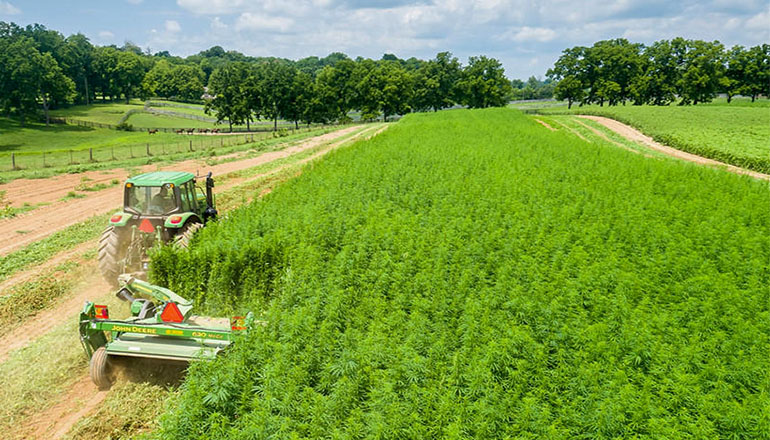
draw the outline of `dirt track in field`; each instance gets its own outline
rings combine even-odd
[[[695,163],[723,168],[727,171],[737,174],[748,175],[757,179],[770,180],[770,175],[738,167],[673,148],[659,143],[650,137],[631,127],[618,121],[606,117],[583,115],[578,115],[578,117],[595,121],[613,131],[630,140],[670,156]]]
[[[107,391],[99,391],[86,373],[63,394],[52,407],[30,416],[11,433],[13,438],[35,439],[60,439],[82,418],[96,411],[107,395]],[[60,301],[53,307],[41,312],[21,326],[0,338],[0,362],[5,361],[11,352],[27,345],[67,319],[73,319],[85,301],[95,299],[109,292],[110,288],[100,275],[95,260],[83,263],[88,275],[79,281],[79,287],[72,289],[76,294]],[[89,241],[67,251],[62,252],[41,265],[11,277],[0,285],[5,288],[33,279],[44,270],[77,258],[95,244]],[[377,129],[367,128],[342,141],[332,142],[322,149],[295,163],[302,165],[326,154],[347,142],[360,138],[372,138],[388,127],[384,126]],[[326,137],[309,145],[302,144],[274,153],[287,153],[283,155],[273,156],[272,160],[288,156],[319,145],[349,132],[343,133],[337,132],[335,137]],[[244,179],[233,179],[228,182],[228,186],[245,183],[276,174],[290,165],[284,165],[267,172]],[[272,186],[260,192],[259,198],[270,192]],[[250,168],[270,160],[250,165]]]
[[[538,123],[542,125],[551,131],[557,131],[553,127],[544,121],[536,118],[533,119]]]
[[[113,170],[109,175],[98,171],[74,175],[61,175],[46,179],[29,180],[21,179],[0,186],[0,191],[6,191],[5,199],[17,207],[25,202],[32,204],[51,203],[15,217],[0,221],[0,256],[8,253],[46,237],[53,233],[97,215],[109,212],[120,206],[120,200],[123,188],[119,185],[91,193],[82,198],[65,200],[59,200],[80,183],[84,176],[94,179],[87,184],[110,182],[113,179],[123,180],[128,176],[124,170]],[[161,169],[187,171],[195,173],[212,171],[215,176],[253,167],[298,153],[358,130],[361,126],[354,126],[301,141],[295,145],[282,150],[265,153],[257,157],[209,166],[202,161],[195,160],[180,162],[167,166]],[[154,166],[147,166],[142,171],[152,171]]]
[[[78,420],[85,416],[104,401],[108,391],[100,391],[91,381],[87,374],[70,387],[68,392],[51,407],[41,413],[33,420],[16,427],[11,434],[11,438],[28,439],[58,439],[64,436]]]

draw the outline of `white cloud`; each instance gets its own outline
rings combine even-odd
[[[98,36],[102,39],[110,39],[114,38],[114,34],[113,33],[109,31],[104,30],[99,32],[98,31]]]
[[[285,32],[289,30],[295,22],[291,19],[283,17],[269,17],[262,15],[245,12],[238,17],[235,23],[236,30],[241,31],[245,30],[260,31],[272,31]]]
[[[183,15],[205,17],[209,26],[195,28],[181,18],[175,17],[185,29],[175,32],[167,26],[148,35],[152,47],[183,55],[192,54],[215,45],[254,56],[277,56],[296,59],[311,55],[323,56],[336,50],[355,56],[378,58],[387,51],[401,57],[433,58],[438,51],[450,51],[464,62],[469,56],[483,54],[500,59],[506,67],[508,76],[522,78],[541,75],[552,65],[563,49],[578,45],[590,45],[599,40],[622,37],[645,44],[678,36],[694,39],[719,40],[729,47],[734,44],[752,46],[770,40],[770,11],[766,0],[686,0],[679,2],[668,0],[620,0],[608,3],[600,0],[543,0],[536,2],[529,0],[294,0],[289,4],[282,0],[175,0]]]
[[[177,21],[173,20],[166,20],[165,23],[165,30],[168,32],[172,33],[176,33],[181,31],[181,27],[179,23]]]
[[[746,25],[749,29],[754,29],[767,31],[770,30],[770,6],[766,10],[754,16],[747,20]]]
[[[235,14],[242,10],[245,3],[245,0],[177,0],[177,5],[195,14],[201,15],[218,14]]]
[[[211,22],[210,26],[213,31],[223,31],[228,29],[229,27],[228,25],[221,21],[219,17],[215,17]]]
[[[0,15],[17,15],[22,13],[22,11],[18,8],[11,4],[11,3],[3,1],[0,1]]]
[[[549,28],[524,26],[515,31],[505,33],[510,37],[510,39],[516,42],[538,42],[542,43],[552,41],[557,37],[557,33],[553,30]]]

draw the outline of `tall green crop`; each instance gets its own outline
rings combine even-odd
[[[265,323],[237,343],[233,350],[212,363],[194,365],[175,408],[164,417],[160,438],[385,438],[769,438],[770,280],[770,196],[765,185],[746,177],[671,160],[650,159],[547,130],[512,109],[412,114],[373,140],[336,152],[262,200],[234,212],[202,232],[188,253],[165,249],[153,262],[154,276],[214,315],[259,310]]]

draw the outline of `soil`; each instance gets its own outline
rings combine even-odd
[[[556,123],[581,139],[589,143],[593,143],[591,141],[587,139],[577,131],[557,120],[555,120]]]
[[[67,319],[73,319],[82,308],[86,301],[103,296],[113,290],[102,277],[94,261],[85,263],[85,267],[89,267],[93,269],[86,272],[90,274],[71,290],[76,294],[59,301],[51,308],[42,311],[32,318],[27,320],[20,326],[4,334],[0,339],[0,362],[4,361],[12,351],[24,347],[30,342],[45,334]]]
[[[610,129],[628,139],[641,144],[652,149],[677,158],[704,165],[717,166],[725,169],[730,172],[737,174],[748,175],[757,179],[770,180],[770,175],[748,170],[721,162],[689,153],[661,144],[630,126],[609,118],[596,116],[580,115],[578,117],[595,121]]]
[[[100,182],[108,182],[116,178],[122,182],[128,176],[125,170],[114,170],[108,174],[101,172],[91,172],[73,175],[61,175],[46,179],[19,179],[0,186],[0,191],[6,191],[5,199],[13,205],[51,203],[15,217],[0,221],[0,256],[6,254],[91,217],[114,210],[118,207],[123,188],[118,185],[92,193],[86,194],[84,198],[60,200],[76,187],[84,176],[94,179],[89,185]],[[210,166],[200,159],[175,163],[161,169],[194,172],[211,171],[215,176],[253,167],[295,154],[314,147],[359,129],[355,126],[305,140],[295,145],[282,150],[265,153],[257,157]],[[146,166],[141,171],[151,171],[154,166]],[[230,182],[224,188],[234,183]]]
[[[603,132],[579,120],[576,120],[577,123],[594,133],[596,135],[600,137],[604,140],[617,146],[618,147],[626,150],[636,154],[640,154],[640,152],[629,147],[621,143],[611,139]],[[584,139],[585,139],[576,132],[574,133],[579,136]],[[647,157],[653,157],[648,155],[647,155]]]
[[[85,370],[84,375],[50,408],[32,415],[10,435],[15,438],[59,439],[63,436],[82,418],[96,411],[107,395],[107,391],[98,391]],[[11,352],[25,346],[65,320],[73,317],[80,309],[85,301],[101,296],[110,291],[110,287],[100,275],[95,261],[85,261],[87,275],[73,291],[75,295],[59,302],[54,307],[41,312],[32,319],[0,338],[0,362],[6,360]],[[252,167],[304,151],[354,131],[354,127],[307,140],[283,150],[264,154],[257,157],[206,168],[218,175]],[[0,291],[34,278],[44,271],[62,263],[78,259],[82,254],[96,245],[92,240],[56,255],[48,261],[29,270],[15,275],[0,283]],[[120,195],[120,189],[113,191],[103,190],[86,198],[57,204],[60,209],[70,210],[82,202],[86,204],[103,203],[88,212],[95,212],[99,209],[115,209],[115,201]],[[219,188],[225,188],[273,174],[290,165],[286,165],[270,172],[247,178],[231,179]],[[306,163],[331,151],[347,141],[335,142],[297,163]],[[348,140],[373,137],[385,130],[386,126],[375,131],[366,129],[352,136]],[[45,197],[49,191],[25,191],[21,188],[16,194]],[[157,381],[157,378],[135,378],[127,373],[120,380],[144,380]],[[51,180],[66,181],[72,176],[57,176]],[[114,174],[105,174],[104,182],[114,178]],[[175,369],[168,377],[180,378]],[[61,222],[51,224],[60,229],[64,227]],[[261,192],[260,197],[270,192],[269,188]],[[49,187],[59,184],[53,183],[40,186]],[[89,184],[98,182],[96,178]],[[173,169],[179,169],[179,163]]]
[[[538,123],[542,125],[548,129],[552,131],[556,131],[556,129],[555,129],[547,123],[539,119],[535,118],[534,120]]]
[[[97,241],[89,241],[76,246],[69,250],[61,252],[50,259],[38,265],[31,269],[14,274],[0,282],[0,298],[10,292],[10,289],[15,286],[31,280],[36,277],[41,273],[46,271],[66,262],[71,261],[91,249],[95,249],[97,245]]]
[[[51,407],[27,420],[11,433],[11,438],[30,439],[58,439],[64,436],[76,422],[96,409],[104,400],[109,391],[100,391],[92,382],[87,374],[69,388],[67,392]]]

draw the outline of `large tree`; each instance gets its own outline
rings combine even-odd
[[[752,103],[760,95],[770,96],[770,44],[764,44],[752,47],[747,52],[747,61],[744,84],[742,93],[752,97]]]
[[[65,50],[68,68],[66,72],[76,85],[76,91],[79,101],[85,103],[86,105],[90,104],[91,98],[93,91],[89,85],[93,80],[94,75],[93,62],[93,57],[94,47],[87,38],[82,34],[78,33],[67,37]]]
[[[249,79],[249,68],[247,64],[240,62],[236,62],[224,66],[214,71],[209,80],[209,93],[214,97],[206,102],[205,109],[207,114],[213,113],[219,122],[227,121],[232,132],[233,124],[242,124],[251,119],[251,109],[248,103],[247,95],[243,90]]]
[[[720,86],[720,79],[724,75],[723,54],[724,48],[722,44],[716,41],[712,42],[694,40],[689,42],[682,69],[682,74],[677,84],[679,94],[681,98],[680,105],[692,104],[696,105],[700,102],[709,102],[716,96]]]
[[[471,108],[501,107],[505,105],[512,90],[510,82],[505,76],[503,67],[498,60],[484,56],[469,57],[469,62],[463,71],[461,78],[456,84],[463,104]]]
[[[2,79],[0,88],[5,94],[3,103],[7,112],[12,106],[19,114],[23,126],[27,117],[36,113],[41,104],[44,111],[47,125],[50,121],[48,112],[52,104],[70,102],[74,95],[74,83],[63,72],[56,61],[50,53],[41,53],[36,49],[34,41],[28,37],[20,37],[4,47],[0,47],[0,63],[3,67],[1,75]]]
[[[432,60],[421,64],[415,74],[414,107],[419,110],[431,109],[435,111],[453,106],[456,102],[455,89],[456,82],[460,79],[462,72],[461,63],[449,52],[441,52]]]
[[[260,104],[261,114],[274,121],[274,130],[277,130],[277,122],[279,118],[294,114],[291,108],[294,104],[291,97],[297,72],[295,68],[284,61],[276,60],[262,63],[258,67],[258,88],[261,94]]]

